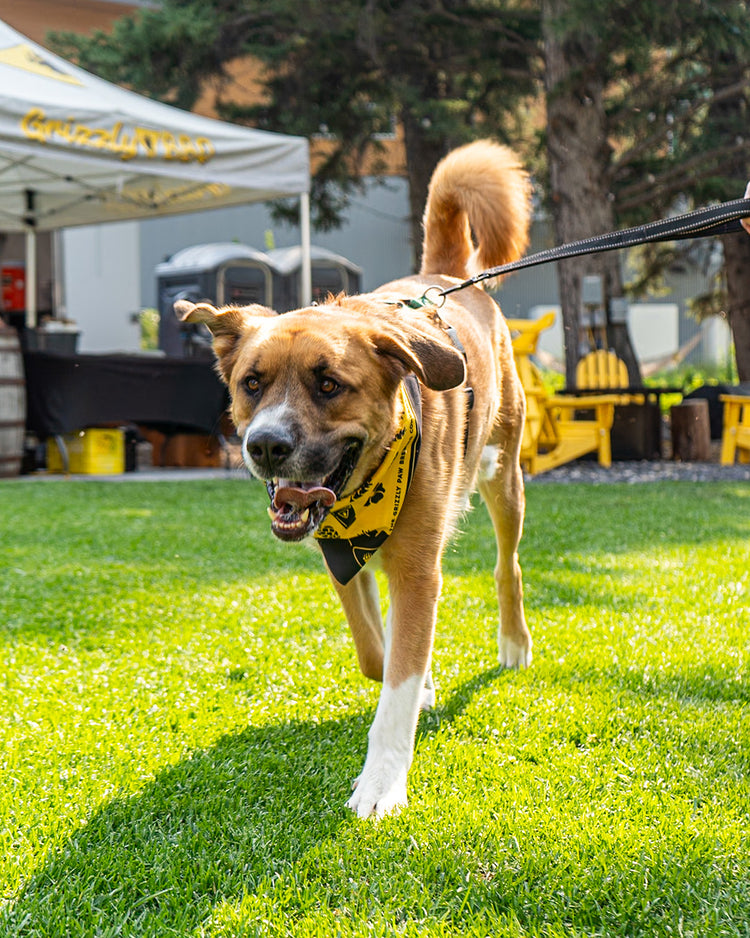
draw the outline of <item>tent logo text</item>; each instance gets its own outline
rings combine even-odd
[[[119,155],[122,160],[130,160],[140,155],[150,159],[160,159],[171,161],[207,163],[215,154],[215,147],[207,137],[192,137],[187,134],[176,135],[168,131],[162,131],[136,126],[129,132],[124,131],[122,122],[115,123],[111,129],[90,127],[71,118],[63,120],[48,117],[42,108],[32,108],[21,121],[21,130],[26,137],[42,143],[52,143],[61,140],[68,144],[96,150],[102,150]]]

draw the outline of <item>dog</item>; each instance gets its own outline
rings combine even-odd
[[[230,391],[232,417],[242,442],[243,458],[251,474],[267,484],[272,534],[288,543],[315,536],[346,615],[363,675],[382,683],[363,768],[347,804],[360,817],[393,814],[407,804],[407,781],[420,709],[435,705],[431,659],[441,581],[441,555],[472,490],[478,488],[492,519],[498,548],[495,578],[499,608],[498,651],[500,664],[511,669],[530,665],[533,643],[525,619],[518,551],[526,505],[519,456],[525,417],[525,394],[514,365],[510,333],[497,304],[475,285],[442,297],[441,292],[482,269],[518,259],[527,247],[530,216],[530,180],[511,149],[483,139],[450,152],[434,169],[425,210],[422,271],[362,295],[329,297],[323,304],[280,314],[259,305],[221,308],[179,300],[174,308],[184,322],[205,324],[212,334],[217,370]],[[384,630],[373,564],[377,562],[388,578],[389,609]]]

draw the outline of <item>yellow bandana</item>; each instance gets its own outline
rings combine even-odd
[[[339,582],[345,584],[362,568],[392,532],[411,481],[417,461],[421,439],[421,406],[418,381],[411,374],[400,385],[402,413],[399,429],[381,464],[363,485],[353,493],[336,501],[314,536],[321,541],[321,548],[329,568]]]

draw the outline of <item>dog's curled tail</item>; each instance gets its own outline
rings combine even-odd
[[[424,232],[421,274],[442,274],[465,279],[485,269],[514,261],[522,256],[527,246],[531,211],[531,188],[529,178],[515,153],[507,147],[488,140],[480,140],[454,150],[439,163],[432,176],[423,220]]]

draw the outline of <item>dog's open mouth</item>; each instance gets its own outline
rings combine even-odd
[[[315,531],[339,497],[354,470],[361,448],[360,441],[353,441],[346,448],[342,459],[334,471],[322,481],[306,482],[281,478],[274,478],[265,482],[271,503],[268,509],[272,531],[279,539],[287,541],[298,541]]]

